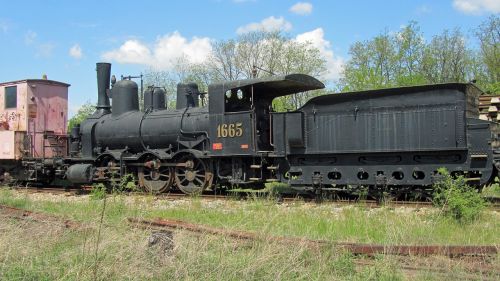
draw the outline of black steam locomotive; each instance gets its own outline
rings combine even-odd
[[[324,88],[323,84],[311,76],[300,74],[225,82],[210,85],[208,89],[208,106],[198,106],[204,95],[199,92],[196,84],[178,84],[176,109],[166,109],[165,104],[165,92],[158,88],[150,88],[144,92],[144,110],[140,110],[137,84],[129,80],[116,81],[110,77],[111,64],[97,63],[98,101],[95,113],[73,129],[69,141],[69,157],[24,166],[32,181],[63,179],[75,184],[86,184],[115,181],[125,174],[133,174],[141,187],[151,192],[163,192],[174,188],[189,194],[216,187],[243,187],[262,188],[266,182],[279,182],[288,184],[298,191],[336,191],[359,187],[382,188],[398,192],[429,188],[439,177],[437,170],[442,167],[455,174],[463,174],[471,184],[484,185],[496,175],[499,157],[491,146],[494,137],[491,132],[492,123],[479,119],[477,100],[481,92],[475,85],[456,83],[396,88],[319,96],[311,99],[300,109],[289,112],[274,112],[272,106],[273,98]]]

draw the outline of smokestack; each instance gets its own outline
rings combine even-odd
[[[96,107],[97,111],[103,114],[107,114],[111,112],[110,109],[110,101],[107,93],[109,90],[110,83],[111,67],[111,63],[97,63],[96,66],[97,75],[98,97],[98,102]]]

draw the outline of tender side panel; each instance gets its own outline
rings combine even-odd
[[[424,108],[417,107],[404,109],[396,107],[390,108],[375,108],[371,110],[360,110],[356,113],[346,113],[332,114],[327,112],[323,112],[307,116],[306,120],[307,148],[307,153],[341,153],[407,151],[465,149],[463,118],[464,120],[463,110],[459,110],[455,104],[450,105],[428,106]]]
[[[351,99],[343,98],[337,98],[333,94],[329,100],[327,96],[320,102],[308,104],[300,110],[302,116],[297,112],[278,114],[273,114],[274,140],[277,153],[296,154],[310,154],[339,153],[416,151],[466,150],[467,146],[465,130],[465,96],[463,92],[456,90],[438,90],[399,95],[386,95],[382,94],[359,97],[353,93]],[[297,145],[302,142],[296,138],[303,132],[303,146]],[[281,131],[282,126],[286,128]]]

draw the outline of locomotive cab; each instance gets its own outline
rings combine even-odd
[[[209,85],[209,106],[211,130],[212,142],[212,154],[217,155],[256,155],[273,152],[272,137],[272,102],[274,98],[305,91],[324,88],[324,84],[310,76],[299,74],[265,78],[241,80]]]

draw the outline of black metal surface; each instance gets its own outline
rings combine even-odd
[[[157,87],[148,87],[144,93],[144,109],[145,111],[150,110],[159,110],[166,109],[166,92],[163,88]]]
[[[69,167],[66,173],[66,178],[71,182],[77,184],[87,184],[92,182],[93,174],[93,165],[91,164],[74,164]]]
[[[199,105],[199,98],[200,94],[197,83],[179,83],[177,86],[177,92],[176,109],[182,109],[188,107],[198,107]]]
[[[109,63],[97,63],[96,66],[97,75],[98,93],[98,102],[96,107],[97,111],[99,111],[103,114],[109,113],[110,107],[110,102],[107,93],[109,89],[110,82],[111,64]]]
[[[304,113],[305,129],[307,133],[307,154],[373,152],[457,150],[466,149],[465,108],[465,92],[453,89],[430,89],[423,91],[407,92],[397,95],[381,92],[358,98],[353,94],[351,99],[344,99],[334,95],[329,95],[330,100],[324,96],[320,99],[314,99],[310,101],[303,107],[299,111]]]
[[[153,108],[153,95],[154,87],[148,87],[144,92],[143,106],[144,110],[145,111],[152,110]]]
[[[128,80],[121,80],[114,84],[112,91],[112,116],[119,116],[123,114],[132,112],[139,111],[138,90],[138,86],[134,81]]]
[[[159,110],[166,109],[166,92],[163,88],[155,87],[152,96],[152,108],[155,110]]]

